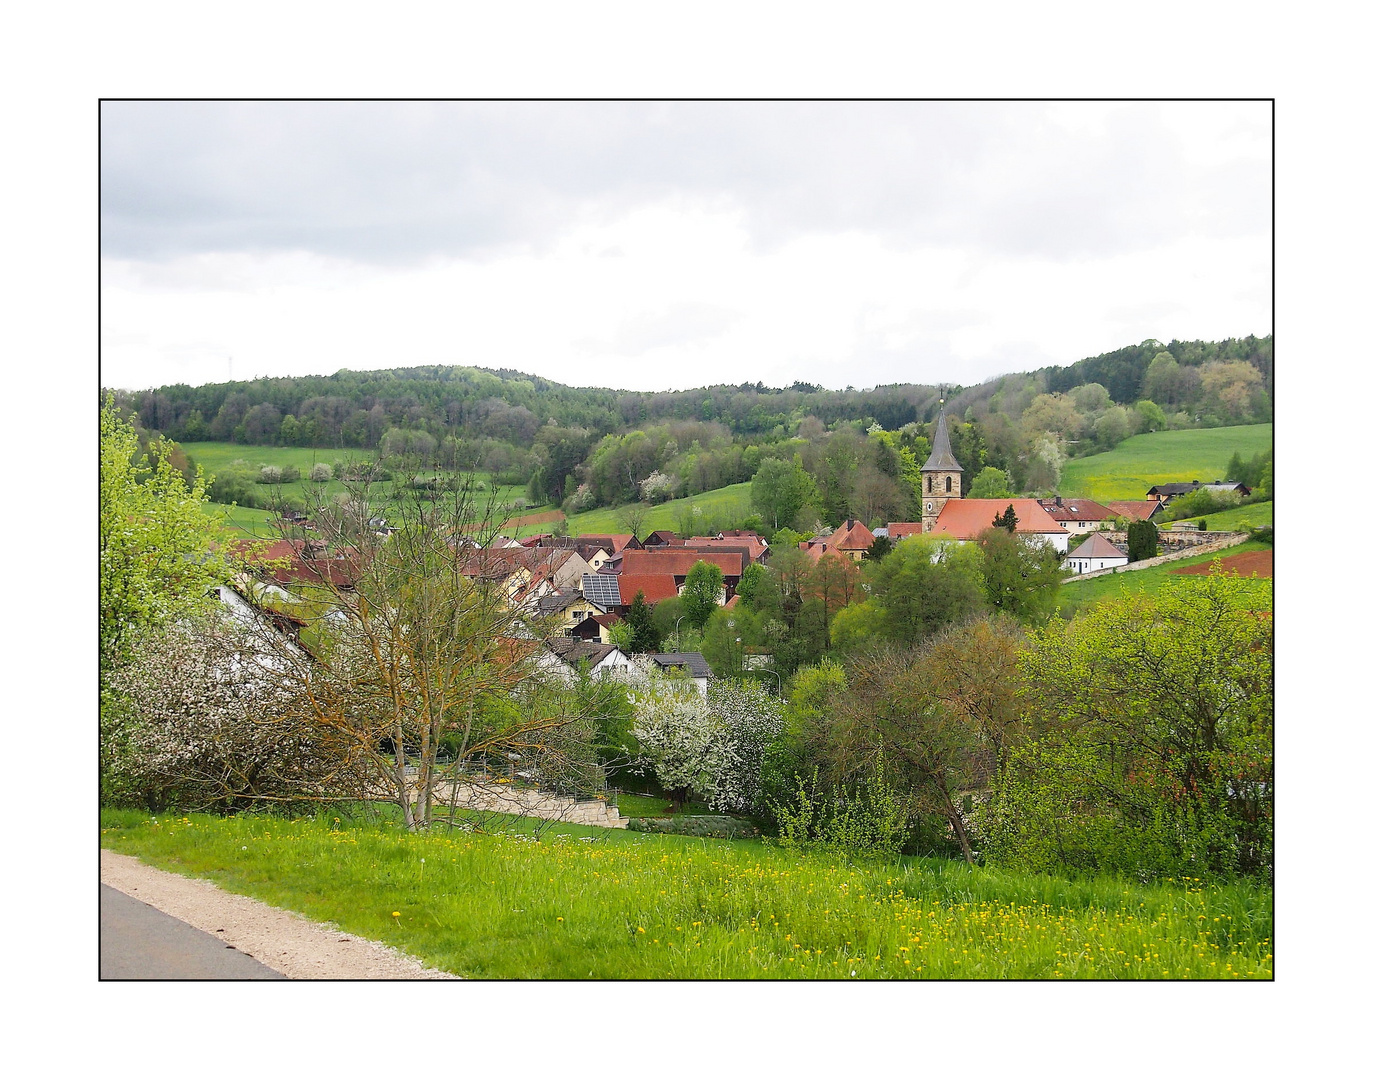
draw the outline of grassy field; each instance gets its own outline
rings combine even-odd
[[[746,482],[717,489],[686,498],[668,501],[651,509],[640,532],[641,537],[659,529],[681,532],[683,517],[692,515],[693,508],[699,509],[698,519],[703,517],[710,525],[740,521],[752,513],[750,501],[750,483]],[[618,509],[606,508],[573,515],[568,518],[569,535],[626,532],[625,527],[620,523]],[[692,533],[699,531],[693,527]]]
[[[1150,433],[1132,436],[1110,452],[1070,460],[1064,465],[1059,487],[1062,492],[1102,502],[1117,500],[1143,500],[1149,487],[1163,483],[1223,479],[1223,474],[1233,454],[1238,452],[1245,458],[1273,446],[1273,428],[1271,424]]]
[[[1209,530],[1234,531],[1250,531],[1257,528],[1273,525],[1273,501],[1269,500],[1188,519],[1179,519],[1186,521],[1197,522],[1204,519]],[[1160,528],[1170,528],[1173,522],[1160,526]]]
[[[301,479],[295,482],[272,487],[260,486],[260,490],[278,493],[284,498],[299,501],[308,506],[321,499],[327,502],[347,491],[339,479],[318,485],[307,480],[310,469],[317,463],[333,464],[340,460],[371,460],[373,456],[369,451],[257,446],[220,442],[188,442],[181,445],[187,454],[202,467],[207,478],[237,461],[243,461],[255,471],[265,465],[293,466],[300,471]],[[205,509],[208,514],[221,522],[223,531],[232,535],[272,536],[276,515],[270,511],[246,507],[230,507],[210,503]],[[498,497],[507,504],[526,495],[524,485],[500,488]],[[541,531],[539,527],[530,526],[518,531],[521,536]],[[477,473],[475,478],[488,484],[492,482],[489,474]],[[547,507],[533,507],[518,513],[534,513]],[[385,484],[378,486],[378,490],[385,490]]]
[[[1145,887],[1102,878],[1076,882],[1045,876],[1011,875],[941,860],[913,859],[897,864],[852,864],[835,856],[784,850],[755,841],[717,841],[559,825],[538,840],[518,827],[488,835],[438,830],[429,835],[409,835],[394,825],[354,823],[325,814],[315,820],[248,817],[165,816],[154,820],[137,811],[102,812],[101,844],[181,874],[210,878],[224,887],[399,947],[437,967],[474,979],[729,979],[1060,978],[1271,979],[1272,893],[1242,885],[1203,888],[1188,880]]]
[[[1180,567],[1208,563],[1216,559],[1249,551],[1270,550],[1273,545],[1250,540],[1217,553],[1206,554],[1140,570],[1106,575],[1083,581],[1068,579],[1062,584],[1059,594],[1059,611],[1066,616],[1109,599],[1115,599],[1128,594],[1154,595],[1169,583],[1185,579],[1170,572]],[[1269,611],[1273,609],[1273,579],[1257,579],[1252,585],[1254,609]]]

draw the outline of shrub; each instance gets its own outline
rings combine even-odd
[[[256,482],[260,484],[273,485],[292,483],[300,479],[299,469],[294,466],[263,465]]]
[[[328,463],[317,463],[311,470],[309,476],[310,481],[314,483],[326,483],[332,480],[334,476],[334,470]]]
[[[213,612],[200,619],[181,623],[141,641],[131,664],[110,681],[118,706],[118,731],[111,732],[114,750],[103,788],[110,800],[147,808],[231,812],[257,805],[304,805],[319,799],[360,795],[361,785],[349,764],[350,746],[291,718],[290,691],[268,676],[257,633],[230,621],[222,612]]]
[[[722,839],[732,839],[756,837],[760,831],[756,825],[742,819],[725,816],[703,815],[676,815],[664,818],[632,818],[627,820],[627,828],[633,831],[649,833],[664,833],[697,837],[706,837]]]
[[[588,484],[578,484],[576,491],[565,499],[562,508],[566,514],[574,514],[584,512],[595,507],[596,503],[596,496]]]
[[[908,812],[885,782],[879,769],[868,779],[859,780],[852,788],[829,791],[822,790],[817,769],[813,769],[810,781],[795,776],[795,792],[787,803],[773,803],[768,808],[778,825],[778,844],[783,847],[814,846],[838,850],[850,855],[863,854],[892,858],[900,851],[908,829]]]

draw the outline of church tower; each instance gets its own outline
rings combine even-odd
[[[922,517],[922,534],[929,534],[945,504],[950,499],[962,498],[961,485],[962,468],[952,453],[941,399],[936,432],[930,457],[921,470],[922,490],[921,495]]]

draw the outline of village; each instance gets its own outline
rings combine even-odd
[[[598,676],[638,671],[670,672],[690,678],[703,694],[716,674],[700,651],[631,653],[617,631],[637,600],[651,609],[666,599],[682,597],[693,567],[703,563],[719,569],[720,586],[713,603],[728,611],[739,603],[739,585],[750,566],[766,566],[772,553],[767,540],[755,529],[731,529],[707,536],[683,536],[660,528],[641,538],[629,532],[566,536],[545,532],[519,539],[497,534],[484,546],[467,536],[453,539],[463,549],[463,574],[499,590],[504,605],[524,622],[530,639],[541,643],[537,663],[542,672],[570,681],[580,672]],[[1171,501],[1199,490],[1247,496],[1250,488],[1236,481],[1176,482],[1150,486],[1141,499],[1103,503],[1073,497],[988,499],[963,498],[961,467],[951,451],[946,423],[941,411],[931,455],[921,470],[924,487],[923,519],[873,527],[853,518],[801,541],[799,547],[813,565],[832,557],[858,563],[913,536],[925,536],[960,544],[972,543],[989,528],[1007,526],[1018,536],[1061,553],[1064,576],[1089,576],[1151,566],[1188,556],[1221,550],[1245,540],[1248,533],[1203,531],[1187,521],[1156,532],[1161,553],[1131,564],[1127,549],[1125,523],[1156,520]],[[281,519],[282,539],[252,548],[260,569],[221,589],[225,601],[244,614],[266,595],[290,602],[291,590],[328,583],[347,588],[350,562],[348,551],[328,551],[303,512]],[[756,650],[743,661],[750,669],[767,670],[771,656]],[[392,531],[383,517],[374,517],[367,525],[380,538]],[[278,601],[269,610],[279,623],[288,609]]]

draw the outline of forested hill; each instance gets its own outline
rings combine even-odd
[[[572,387],[509,369],[427,366],[362,372],[343,370],[333,375],[261,379],[191,387],[180,384],[120,396],[122,405],[138,413],[142,425],[179,441],[211,440],[343,448],[376,448],[390,429],[424,430],[433,436],[492,439],[527,447],[544,427],[581,429],[593,438],[674,420],[705,420],[754,441],[789,437],[808,416],[828,427],[845,420],[892,430],[931,419],[938,405],[937,387],[903,383],[860,390],[831,390],[798,381],[785,389],[745,383],[662,393]],[[953,387],[949,407],[956,416],[981,420],[997,412],[1015,423],[1039,395],[1063,395],[1084,386],[1101,385],[1113,405],[1132,406],[1147,399],[1165,414],[1193,416],[1196,424],[1271,420],[1272,336],[1211,342],[1148,341],[1068,365],[1003,376],[972,387]]]

